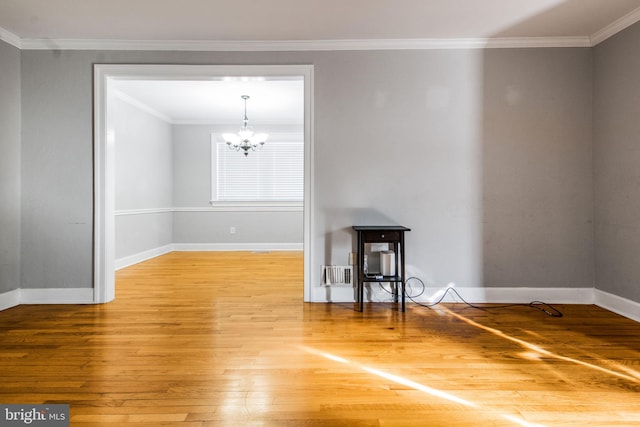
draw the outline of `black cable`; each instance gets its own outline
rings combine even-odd
[[[405,296],[412,300],[413,302],[413,298],[416,298],[420,296],[424,293],[426,288],[424,284],[421,280],[412,277],[412,278],[407,279],[405,282]],[[419,280],[422,285],[422,290],[416,295],[409,295],[407,291],[408,285],[408,281],[412,279],[416,279]],[[390,283],[388,282],[379,282],[379,288],[388,293],[392,295],[393,295],[393,291],[388,289],[383,286],[383,283]]]
[[[431,308],[441,303],[449,292],[451,292],[457,296],[463,303],[472,308],[486,311],[492,309],[501,309],[519,306],[523,306],[533,308],[541,311],[551,317],[563,317],[563,314],[559,310],[547,303],[540,301],[533,301],[527,304],[521,303],[509,304],[497,306],[482,307],[476,306],[466,301],[457,291],[457,290],[451,287],[447,287],[445,291],[437,301],[430,304],[426,304],[416,301],[414,298],[423,294],[426,288],[424,282],[420,279],[416,277],[410,277],[405,282],[405,296],[415,303],[426,308]],[[409,295],[406,291],[407,284],[412,280],[417,280],[422,286],[422,291],[417,296]]]
[[[552,317],[563,317],[563,313],[554,307],[544,302],[538,301],[533,301],[528,304],[528,305],[533,308],[537,309]]]

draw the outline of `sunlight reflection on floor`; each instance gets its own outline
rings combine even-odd
[[[456,313],[445,307],[440,307],[441,310],[458,319],[468,324],[515,343],[525,348],[525,352],[519,354],[524,358],[532,360],[539,360],[544,357],[551,358],[580,365],[585,367],[640,384],[640,373],[629,368],[624,368],[629,374],[616,371],[587,362],[557,354],[547,350],[537,345],[524,340],[509,335],[497,329],[483,325],[462,315]]]
[[[351,365],[368,373],[393,382],[425,393],[435,397],[476,409],[486,409],[480,407],[475,403],[458,397],[450,393],[445,392],[425,385],[400,376],[396,375],[377,369],[355,363],[336,355],[305,346],[301,346],[302,350],[308,353],[320,356],[333,361],[344,364]],[[512,415],[502,414],[498,414],[503,418],[517,425],[524,427],[544,427],[543,425],[531,423]]]

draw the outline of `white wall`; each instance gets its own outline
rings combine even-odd
[[[21,126],[21,106],[20,89],[21,85],[20,70],[20,53],[18,49],[0,40],[0,213],[0,294],[20,287],[20,190],[21,150],[20,138]]]

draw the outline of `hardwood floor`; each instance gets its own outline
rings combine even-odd
[[[640,426],[640,324],[594,306],[558,305],[565,317],[554,318],[526,307],[478,310],[454,303],[430,309],[409,303],[405,314],[384,303],[366,305],[363,314],[354,310],[354,304],[310,304],[302,302],[302,253],[210,253],[176,252],[118,271],[116,301],[103,305],[47,305],[21,306],[0,312],[0,403],[70,403],[72,426],[501,426]]]

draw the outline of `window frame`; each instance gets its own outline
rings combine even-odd
[[[210,153],[211,157],[210,172],[211,183],[209,204],[214,210],[227,211],[303,211],[305,194],[304,185],[305,175],[304,166],[305,152],[306,148],[304,140],[304,132],[298,132],[270,133],[266,145],[270,143],[286,143],[299,142],[302,146],[303,151],[301,160],[303,169],[302,180],[303,189],[302,200],[218,200],[218,161],[217,150],[218,144],[224,143],[220,133],[216,132],[211,133]],[[244,153],[228,151],[232,153],[244,157]],[[258,152],[249,152],[250,156]]]

